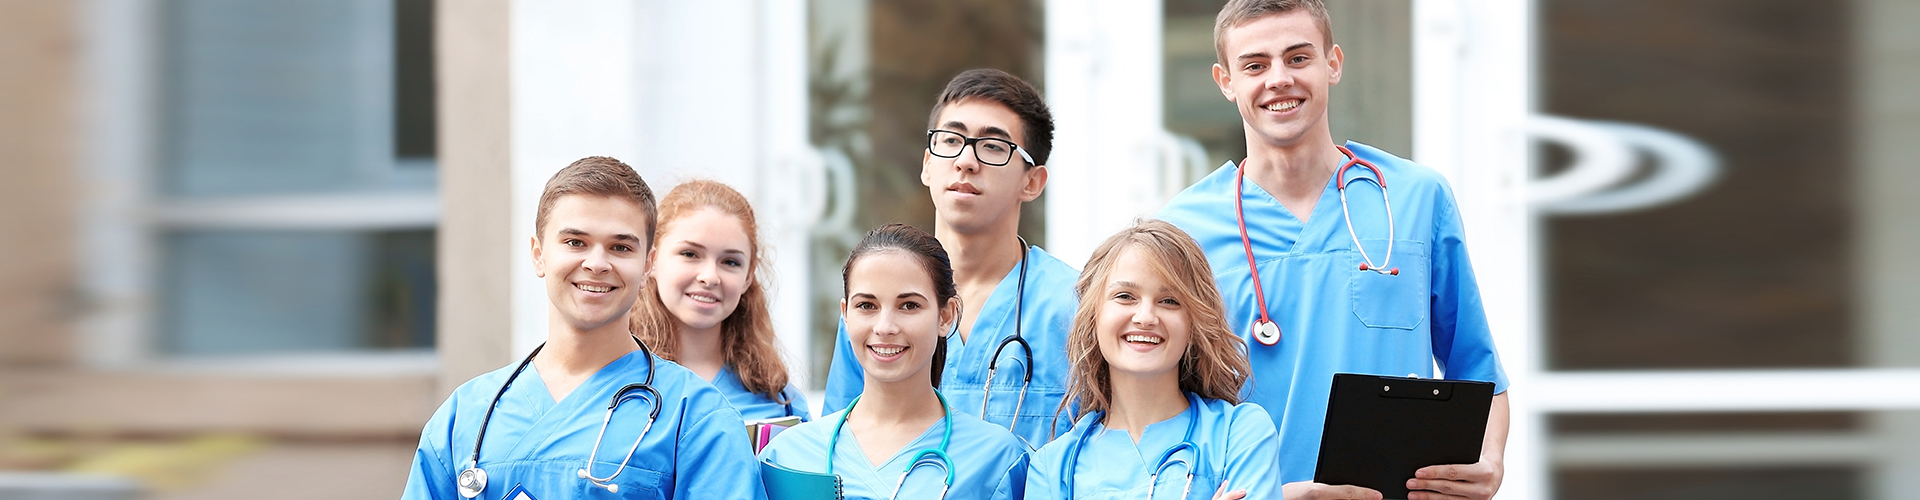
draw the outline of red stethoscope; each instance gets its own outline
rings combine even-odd
[[[1348,231],[1355,247],[1363,257],[1363,263],[1359,264],[1359,270],[1376,272],[1385,275],[1399,275],[1398,267],[1388,267],[1392,256],[1395,231],[1391,206],[1384,184],[1384,176],[1379,168],[1367,161],[1359,158],[1346,147],[1336,145],[1337,149],[1349,159],[1336,170],[1336,185]],[[1381,188],[1389,230],[1388,245],[1384,259],[1376,266],[1360,242],[1352,222],[1345,189],[1353,181],[1365,177],[1346,178],[1345,174],[1355,166],[1363,167],[1373,172],[1375,176],[1372,181]],[[1245,158],[1238,166],[1235,197],[1236,215],[1244,250],[1247,256],[1260,316],[1253,329],[1253,338],[1265,346],[1277,346],[1282,334],[1276,323],[1271,320],[1266,310],[1266,303],[1242,207],[1242,190],[1245,174]]]

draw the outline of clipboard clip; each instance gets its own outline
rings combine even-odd
[[[1453,386],[1444,382],[1414,378],[1386,377],[1378,377],[1382,384],[1376,393],[1379,397],[1403,399],[1418,399],[1442,401],[1451,400]]]

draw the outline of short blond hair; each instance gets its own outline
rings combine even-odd
[[[1213,35],[1219,64],[1224,67],[1229,67],[1228,57],[1225,52],[1225,37],[1228,30],[1239,27],[1262,17],[1290,12],[1303,9],[1314,18],[1317,26],[1323,33],[1325,45],[1323,51],[1330,50],[1333,43],[1333,37],[1330,16],[1322,0],[1230,0],[1217,15]]]
[[[1242,341],[1226,324],[1224,307],[1205,254],[1188,233],[1162,220],[1143,220],[1109,237],[1094,251],[1074,288],[1080,301],[1065,343],[1071,365],[1067,397],[1060,406],[1063,412],[1069,401],[1077,401],[1081,415],[1110,410],[1112,399],[1112,388],[1108,362],[1101,353],[1094,324],[1103,301],[1100,296],[1116,261],[1125,249],[1139,249],[1151,268],[1170,284],[1176,299],[1184,304],[1191,336],[1179,364],[1180,389],[1207,398],[1238,404],[1240,390],[1250,375],[1250,365]]]

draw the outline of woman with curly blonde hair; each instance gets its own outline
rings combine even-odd
[[[1095,250],[1075,286],[1081,301],[1066,342],[1071,364],[1070,399],[1080,405],[1076,425],[1034,454],[1027,478],[1027,499],[1111,498],[1206,498],[1210,493],[1224,497],[1278,498],[1278,483],[1273,479],[1278,457],[1277,433],[1269,415],[1257,405],[1239,403],[1239,393],[1251,370],[1240,339],[1227,328],[1221,301],[1204,254],[1186,233],[1166,222],[1146,219],[1110,237]]]
[[[800,392],[790,384],[787,369],[778,351],[762,277],[767,272],[757,236],[757,226],[750,202],[734,188],[712,180],[693,180],[677,186],[660,201],[658,232],[652,252],[652,268],[632,316],[634,334],[661,356],[689,368],[723,392],[745,420],[796,416],[809,420],[808,407]]]

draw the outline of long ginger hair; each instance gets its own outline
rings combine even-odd
[[[759,243],[755,216],[749,201],[737,191],[722,183],[709,180],[694,180],[673,188],[660,202],[658,234],[665,234],[683,217],[704,209],[712,208],[737,218],[745,231],[750,249],[747,283],[734,311],[720,324],[721,343],[726,365],[732,368],[748,390],[778,401],[790,378],[777,345],[777,339],[767,305],[765,279],[770,272],[765,264],[763,247]],[[655,278],[649,275],[637,301],[631,321],[632,331],[658,355],[669,360],[677,360],[680,322],[665,305],[658,292]]]

